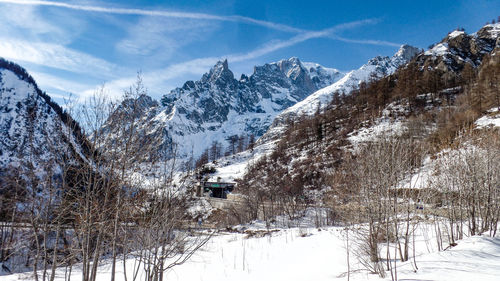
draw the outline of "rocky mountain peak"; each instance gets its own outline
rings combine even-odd
[[[228,83],[234,82],[234,75],[230,69],[229,71],[228,63],[227,59],[226,59],[222,61],[218,61],[210,70],[209,73],[204,74],[201,80],[202,83],[210,83],[214,82],[220,86],[222,86]]]
[[[154,109],[159,106],[158,102],[149,96],[145,94],[141,94],[138,98],[128,98],[122,101],[122,102],[114,113],[115,116],[122,116],[123,119],[123,114],[125,114],[126,118],[140,118],[147,115],[149,116],[155,113]]]
[[[397,58],[401,58],[402,60],[407,62],[408,61],[412,59],[415,56],[421,51],[419,48],[414,47],[407,44],[403,44],[399,49],[393,56],[393,59]]]
[[[127,107],[128,107],[149,108],[154,106],[158,106],[158,102],[149,96],[145,94],[141,94],[137,99],[126,99],[122,102],[122,106]]]
[[[236,136],[253,136],[258,137],[264,134],[276,115],[285,109],[303,99],[313,92],[320,88],[333,83],[344,75],[336,69],[327,68],[315,63],[303,63],[295,57],[275,62],[269,63],[259,66],[255,66],[254,71],[251,75],[242,75],[237,81],[229,68],[227,60],[219,61],[198,81],[187,81],[182,88],[177,88],[164,95],[161,101],[163,107],[159,107],[155,117],[151,118],[155,133],[159,137],[166,131],[164,145],[175,143],[179,145],[179,158],[190,156],[198,157],[214,140],[226,147],[229,145],[227,139]],[[211,141],[205,141],[193,136],[203,134]],[[154,112],[153,108],[147,112]]]
[[[500,36],[500,24],[490,24],[483,26],[478,32],[469,35],[462,30],[456,30],[451,32],[438,43],[417,58],[417,62],[424,68],[428,68],[439,69],[443,71],[451,70],[457,74],[461,71],[466,63],[468,63],[475,67],[479,66],[484,55],[491,52],[495,47],[500,45],[499,34]]]
[[[499,37],[500,33],[500,23],[496,23],[494,24],[488,24],[482,27],[476,34],[479,38],[484,38],[495,39],[495,40]]]
[[[300,61],[297,57],[292,57],[286,60],[280,60],[277,64],[280,70],[288,77],[294,80],[295,80],[300,76],[305,74],[305,70],[302,65]]]

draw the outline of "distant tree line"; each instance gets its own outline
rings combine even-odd
[[[255,136],[252,134],[248,135],[233,135],[228,137],[227,140],[228,145],[225,148],[222,142],[215,140],[211,143],[210,147],[206,148],[200,156],[195,163],[195,167],[199,168],[206,164],[217,160],[222,157],[226,157],[232,155],[248,150],[253,150],[255,143]]]

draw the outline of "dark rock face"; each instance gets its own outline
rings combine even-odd
[[[478,67],[480,64],[484,55],[490,53],[495,47],[500,45],[498,38],[500,31],[500,25],[495,24],[493,25],[486,25],[474,34],[468,34],[463,31],[453,31],[440,42],[421,55],[417,56],[417,63],[424,68],[434,68],[443,71],[450,70],[458,74],[468,62],[474,67]]]
[[[131,98],[124,100],[114,113],[114,115],[126,115],[127,118],[134,118],[136,119],[144,117],[151,118],[156,114],[156,110],[149,110],[154,109],[158,107],[159,103],[155,100],[148,96],[144,94],[135,99]],[[110,117],[113,118],[113,116]]]

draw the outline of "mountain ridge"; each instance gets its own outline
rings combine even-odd
[[[251,137],[257,138],[263,135],[278,113],[306,97],[315,90],[336,81],[342,77],[343,73],[335,69],[327,68],[315,63],[303,63],[296,57],[286,59],[254,67],[253,73],[249,76],[243,74],[239,80],[236,80],[227,60],[218,61],[214,66],[197,81],[186,81],[183,86],[174,89],[162,97],[160,105],[156,104],[144,109],[140,126],[147,129],[154,137],[163,139],[162,149],[169,147],[170,154],[176,151],[175,157],[185,159],[191,156],[198,157],[214,143],[224,146],[225,153],[230,149],[231,143],[235,138],[243,139],[245,149]],[[151,117],[142,118],[147,115]]]

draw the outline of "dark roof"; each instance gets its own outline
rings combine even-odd
[[[213,188],[230,188],[234,187],[235,183],[219,182],[204,182],[203,185],[204,187]]]

